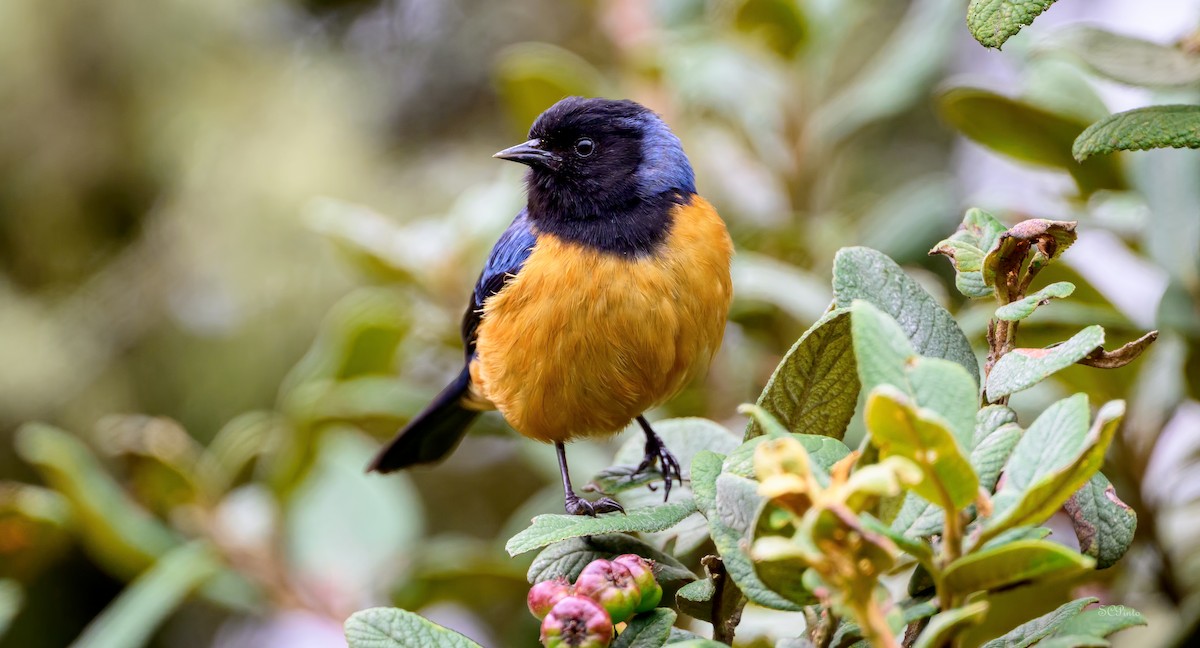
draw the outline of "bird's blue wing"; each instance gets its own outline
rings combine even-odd
[[[482,309],[487,299],[501,290],[507,282],[519,272],[537,241],[536,236],[530,226],[527,211],[523,209],[497,241],[475,286],[471,302],[464,316],[462,324],[462,334],[468,360],[474,355],[477,329],[482,315]]]

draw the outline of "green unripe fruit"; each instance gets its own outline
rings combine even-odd
[[[653,562],[634,554],[626,554],[615,557],[611,562],[627,567],[640,593],[640,603],[635,609],[635,613],[641,613],[655,609],[661,601],[663,594],[662,588],[657,582],[653,573]]]
[[[633,615],[641,602],[641,594],[629,570],[624,566],[605,559],[597,559],[585,567],[575,584],[575,593],[593,599],[606,609],[615,624],[623,622]]]

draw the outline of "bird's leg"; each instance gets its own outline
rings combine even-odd
[[[657,462],[660,466],[665,482],[664,503],[668,499],[673,480],[678,480],[681,486],[683,482],[680,465],[678,461],[669,451],[661,439],[653,430],[650,425],[643,416],[638,416],[637,420],[645,434],[646,438],[644,458],[635,472],[640,473],[654,468]]]
[[[607,497],[603,497],[593,502],[583,499],[575,493],[571,484],[565,453],[565,445],[561,442],[555,443],[563,485],[565,500],[565,509],[568,514],[575,515],[586,515],[594,517],[599,513],[604,513],[618,511],[624,513],[623,507],[613,499]]]

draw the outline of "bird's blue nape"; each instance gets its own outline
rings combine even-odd
[[[635,173],[638,192],[643,198],[651,198],[670,191],[679,191],[686,194],[696,193],[694,172],[678,138],[655,113],[648,111],[629,120],[636,122],[642,134],[641,146],[642,160]]]

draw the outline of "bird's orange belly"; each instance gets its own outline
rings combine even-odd
[[[705,200],[695,196],[689,205],[677,207],[668,237],[657,253],[632,259],[594,250],[543,233],[518,275],[487,301],[478,331],[476,358],[470,365],[474,395],[494,405],[520,434],[546,442],[618,432],[642,412],[670,398],[707,366],[720,343],[732,293],[729,268],[732,246],[722,220]]]

